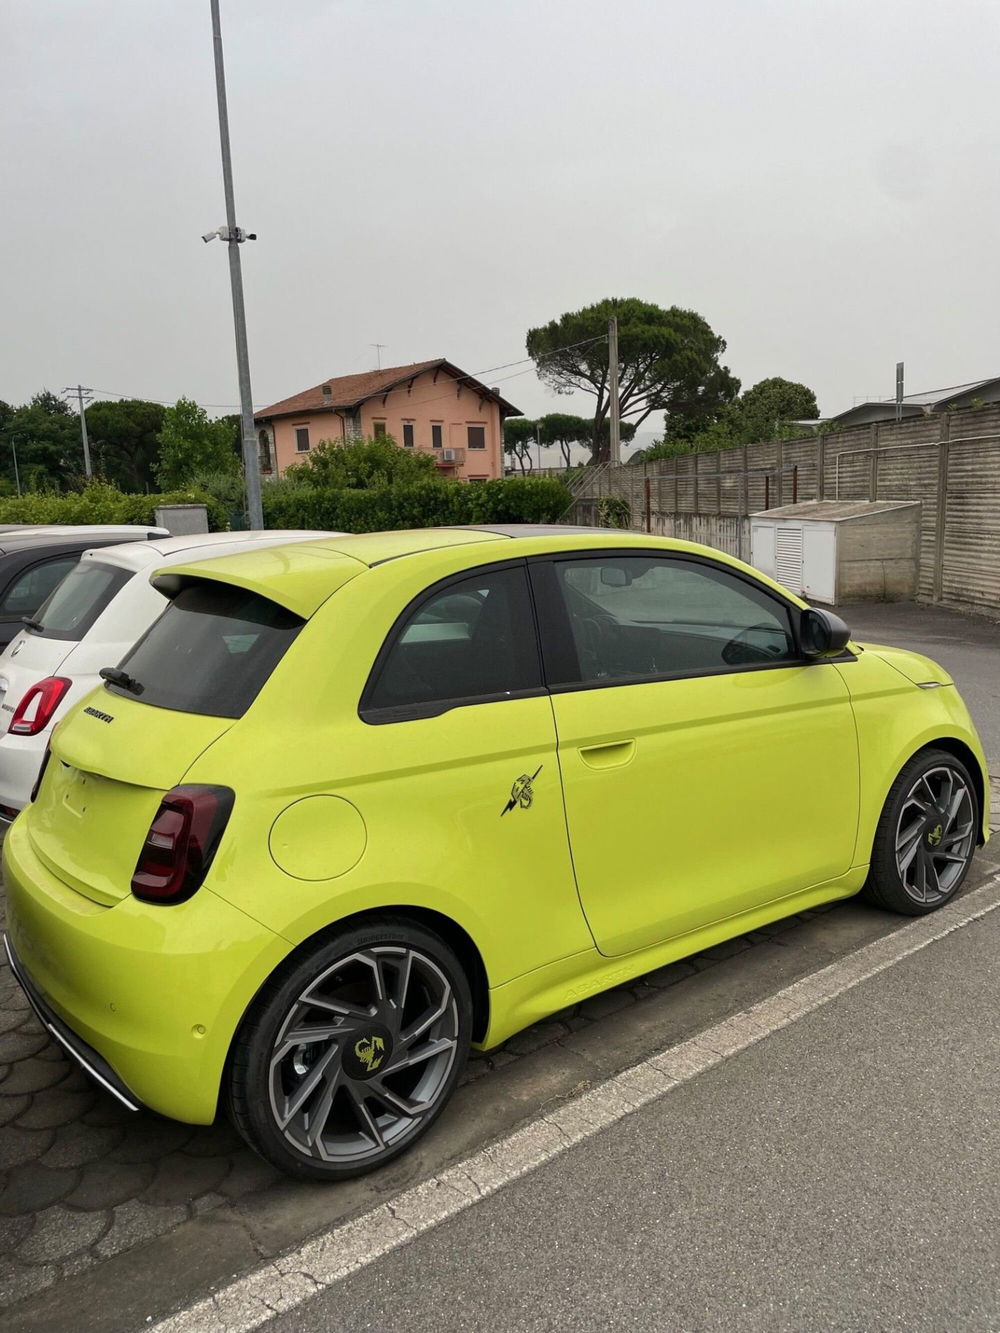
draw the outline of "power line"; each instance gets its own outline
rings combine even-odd
[[[476,380],[500,370],[508,369],[530,363],[535,364],[535,358],[527,357],[456,377],[451,383],[456,384],[469,380]],[[128,399],[151,402],[170,407],[174,406],[177,400],[164,400],[142,395],[97,389],[90,392],[111,398]],[[572,350],[607,340],[607,335],[603,334],[593,338],[555,348],[548,352],[540,354],[541,357],[550,357],[562,352]],[[238,408],[239,404],[225,403],[209,403],[199,402],[195,404],[205,409],[212,408]],[[526,370],[501,378],[500,383],[530,373],[532,367],[528,366]],[[427,401],[439,401],[439,398]]]

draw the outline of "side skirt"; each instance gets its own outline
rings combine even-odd
[[[490,990],[490,1027],[483,1042],[476,1043],[477,1049],[491,1049],[526,1027],[602,991],[624,983],[721,942],[822,903],[850,897],[859,892],[867,876],[868,866],[855,867],[836,879],[717,922],[628,955],[607,957],[595,949],[564,958]]]

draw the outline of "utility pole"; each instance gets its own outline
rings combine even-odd
[[[379,343],[371,344],[371,346],[375,348],[377,352],[377,369],[381,370],[381,350],[385,349],[387,345]]]
[[[904,363],[900,362],[896,364],[896,388],[895,411],[895,419],[897,423],[901,421],[902,417],[902,402],[904,394]]]
[[[610,317],[608,331],[609,351],[610,407],[609,425],[610,429],[610,460],[613,465],[621,462],[620,437],[619,400],[618,326],[616,317]]]
[[[20,432],[11,433],[10,441],[12,452],[15,477],[15,481],[18,499],[22,494],[19,478],[19,474],[16,450],[16,438],[25,438]]]
[[[85,474],[88,479],[92,477],[92,470],[85,412],[85,403],[91,401],[93,391],[78,385],[65,387],[62,393],[76,396],[78,401],[82,440]]]
[[[219,0],[210,0],[213,34],[216,83],[227,226],[202,238],[210,241],[216,234],[228,244],[241,414],[242,452],[247,502],[248,523],[251,529],[263,529],[260,474],[255,433],[240,253],[239,247],[244,240],[257,238],[237,227],[231,157]]]

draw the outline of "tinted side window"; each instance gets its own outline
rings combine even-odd
[[[18,575],[6,590],[0,603],[0,617],[31,616],[79,561],[79,552],[66,556],[62,556],[34,566]]]
[[[78,642],[83,638],[116,594],[133,575],[132,571],[119,567],[88,561],[76,563],[41,607],[35,617],[40,627],[36,632],[47,638]]]
[[[446,585],[420,600],[394,629],[377,662],[362,702],[361,713],[368,721],[393,720],[383,710],[410,710],[409,715],[431,715],[472,700],[496,699],[541,688],[538,654],[525,570],[517,567],[489,570]]]
[[[567,662],[561,674],[569,681],[593,682],[692,674],[798,660],[788,609],[764,589],[712,564],[658,557],[610,557],[562,561],[555,564],[556,582],[567,612],[576,659],[575,671]]]

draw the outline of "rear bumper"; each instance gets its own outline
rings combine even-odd
[[[140,1103],[107,1062],[71,1030],[51,1009],[27,974],[12,947],[9,937],[5,932],[3,939],[6,954],[13,976],[20,986],[38,1019],[49,1033],[79,1064],[94,1080],[130,1110],[139,1110]]]
[[[28,804],[51,733],[50,728],[37,735],[30,737],[13,736],[9,732],[0,737],[0,818],[9,823],[14,816],[5,811],[18,812]]]
[[[289,944],[204,887],[186,903],[171,907],[142,904],[130,896],[111,907],[99,905],[68,887],[52,874],[33,851],[29,830],[33,806],[8,830],[3,846],[3,865],[8,901],[9,947],[18,975],[46,1028],[115,1093],[172,1118],[192,1123],[211,1123],[215,1116],[223,1071],[234,1032],[260,986],[289,951]]]

